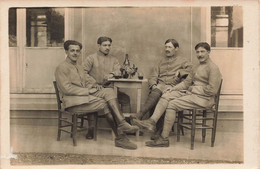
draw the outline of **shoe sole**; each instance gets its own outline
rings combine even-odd
[[[142,130],[150,133],[154,133],[155,131],[155,129],[148,128],[137,122],[138,121],[133,120],[133,125],[139,126],[138,127]]]
[[[169,145],[145,145],[148,147],[169,147]]]
[[[122,145],[118,144],[115,144],[116,147],[119,147],[125,149],[132,150],[136,150],[138,148],[136,147],[126,147]]]

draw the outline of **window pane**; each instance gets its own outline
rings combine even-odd
[[[31,8],[26,10],[26,28],[27,46],[30,47],[59,47],[63,46],[64,38],[64,8],[35,8],[33,9]]]
[[[214,47],[243,47],[243,28],[242,7],[237,6],[235,7],[212,7],[211,10],[211,46]]]
[[[16,31],[17,29],[16,14],[16,9],[14,8],[10,8],[9,11],[9,21],[8,19],[9,27],[9,47],[16,47],[17,45],[17,35]]]

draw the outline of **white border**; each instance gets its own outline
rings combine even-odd
[[[82,1],[58,1],[51,0],[39,1],[23,1],[3,0],[0,1],[1,9],[1,16],[0,20],[1,28],[1,44],[1,61],[0,59],[1,67],[1,155],[9,155],[10,151],[9,149],[10,145],[10,128],[9,111],[10,105],[9,98],[9,59],[8,44],[8,28],[7,30],[8,22],[8,7],[37,7],[41,6],[58,7],[82,7],[86,6],[91,7],[128,6],[138,7],[151,6],[149,7],[170,6],[213,6],[236,5],[242,5],[244,8],[243,12],[244,14],[244,42],[243,69],[244,103],[244,109],[245,115],[244,119],[245,123],[244,131],[244,164],[202,165],[152,165],[120,165],[114,166],[102,165],[92,166],[88,168],[140,168],[149,167],[150,169],[157,168],[214,168],[218,169],[221,168],[259,168],[259,106],[259,27],[259,0],[237,1],[199,1],[193,0],[179,1],[163,1],[149,0],[135,1],[137,0],[129,1],[88,1],[90,0]],[[47,165],[43,166],[10,166],[9,160],[1,159],[1,168],[5,169],[8,168],[45,168],[65,168],[69,169],[74,168],[86,168],[87,166],[76,165],[52,166]]]

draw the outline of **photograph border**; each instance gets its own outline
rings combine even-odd
[[[88,0],[82,1],[78,0],[74,1],[46,0],[45,1],[3,0],[0,3],[1,7],[0,10],[1,14],[0,23],[1,26],[0,31],[1,35],[0,46],[1,58],[0,62],[1,66],[1,74],[0,78],[1,82],[0,86],[1,90],[0,106],[1,110],[0,122],[1,126],[1,162],[0,164],[2,169],[11,168],[83,168],[149,168],[191,168],[191,165],[177,164],[179,165],[118,165],[114,166],[108,165],[58,165],[51,166],[47,165],[41,166],[10,166],[10,159],[4,157],[10,157],[10,98],[9,75],[8,27],[8,9],[11,7],[89,7],[123,7],[127,6],[134,7],[184,7],[219,6],[243,6],[244,41],[243,54],[243,94],[244,122],[244,164],[192,164],[192,168],[242,168],[260,168],[259,155],[260,148],[259,133],[260,129],[259,96],[260,96],[259,89],[260,80],[259,79],[259,55],[260,51],[259,46],[259,35],[260,31],[259,24],[259,1],[255,0],[245,1],[247,0],[222,1],[218,0],[210,1],[199,0],[171,1],[148,0],[136,1],[92,1]]]

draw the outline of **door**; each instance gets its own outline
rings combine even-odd
[[[57,65],[64,60],[65,56],[63,45],[65,35],[64,31],[65,27],[65,8],[20,8],[16,9],[17,13],[17,48],[10,48],[10,69],[16,68],[12,71],[10,70],[11,74],[11,92],[16,93],[53,93],[54,91],[52,84],[52,82],[54,79],[54,72]],[[13,27],[10,24],[9,27]]]

